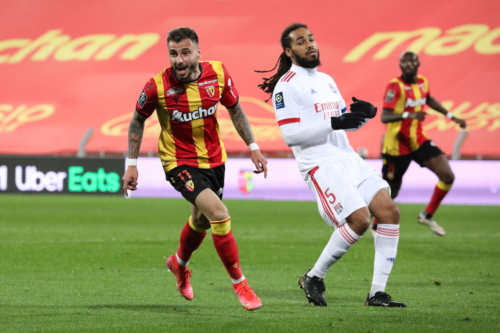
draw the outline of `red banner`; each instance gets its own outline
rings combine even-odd
[[[128,124],[143,83],[169,65],[165,39],[168,31],[176,27],[188,26],[198,31],[203,60],[222,60],[229,70],[241,95],[241,102],[251,122],[260,147],[267,152],[289,152],[280,135],[271,104],[263,102],[267,97],[257,87],[264,75],[254,73],[255,69],[263,70],[273,68],[281,51],[279,40],[282,30],[292,22],[302,22],[309,25],[317,39],[323,64],[319,69],[334,77],[347,102],[352,96],[371,101],[381,109],[384,91],[389,80],[400,74],[397,60],[402,51],[411,49],[419,53],[421,64],[419,72],[429,79],[432,94],[456,115],[468,121],[468,136],[460,152],[467,155],[500,156],[500,105],[500,98],[497,87],[500,76],[500,1],[420,1],[401,5],[393,1],[366,2],[361,0],[337,1],[320,0],[315,2],[254,0],[250,3],[242,1],[189,0],[176,4],[169,1],[153,0],[148,2],[108,0],[85,2],[47,0],[0,3],[0,83],[0,154],[75,154],[87,129],[93,129],[93,134],[87,146],[87,152],[126,153]],[[361,130],[348,134],[354,149],[367,148],[369,158],[379,157],[384,126],[377,117]],[[430,137],[449,155],[459,132],[455,125],[443,116],[433,115],[426,120],[425,128]],[[248,150],[233,128],[226,111],[221,107],[219,111],[223,138],[229,153],[237,154]],[[141,152],[156,152],[159,129],[155,116],[148,120]]]

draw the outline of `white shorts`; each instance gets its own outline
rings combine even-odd
[[[339,161],[326,161],[309,171],[306,182],[311,190],[315,193],[320,214],[328,225],[338,227],[346,222],[346,218],[355,211],[368,205],[379,190],[384,189],[390,192],[390,188],[387,182],[368,164],[364,161],[356,154]]]

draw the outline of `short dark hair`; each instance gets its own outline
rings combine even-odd
[[[291,40],[290,36],[289,36],[291,32],[300,28],[304,28],[308,29],[307,25],[300,23],[294,23],[290,25],[282,32],[281,39],[281,44],[284,51],[287,48],[291,47]]]
[[[189,39],[194,43],[198,44],[198,36],[194,30],[187,27],[183,27],[179,28],[176,28],[168,32],[167,42],[174,41],[172,42],[178,43],[185,39]]]
[[[413,58],[417,58],[418,61],[418,54],[416,52],[409,50],[407,50],[403,52],[400,56],[400,61],[405,55],[409,54],[413,55]]]

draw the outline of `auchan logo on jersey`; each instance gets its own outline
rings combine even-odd
[[[203,107],[198,107],[198,110],[192,111],[194,112],[184,113],[178,110],[173,110],[172,115],[172,117],[171,115],[173,121],[184,122],[188,122],[199,119],[207,117],[213,115],[216,111],[217,107],[217,104],[207,109],[201,108]]]
[[[415,100],[409,98],[406,100],[405,107],[415,107],[419,106],[427,104],[426,103],[426,98],[422,98]]]
[[[101,61],[108,60],[116,54],[120,54],[118,59],[125,60],[134,60],[153,46],[159,41],[160,37],[158,33],[130,34],[126,34],[119,36],[112,34],[94,34],[73,38],[67,34],[63,34],[61,29],[57,29],[48,31],[36,39],[20,38],[4,40],[0,40],[0,64],[11,64],[18,63],[26,59],[33,61],[44,61],[52,57],[54,60],[63,62],[72,61],[85,61],[92,60]]]
[[[379,47],[377,51],[373,56],[374,60],[385,59],[390,55],[399,47],[403,45],[410,45],[406,48],[417,53],[422,52],[431,56],[443,56],[455,54],[465,51],[470,48],[473,48],[475,52],[485,55],[496,54],[500,54],[500,45],[497,40],[500,38],[500,27],[490,29],[487,25],[481,24],[468,24],[455,27],[447,30],[442,34],[442,29],[435,27],[430,27],[409,31],[377,32],[372,35],[363,41],[350,51],[343,59],[344,62],[356,62],[371,51]]]

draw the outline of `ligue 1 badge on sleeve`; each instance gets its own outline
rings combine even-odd
[[[143,108],[147,100],[147,96],[144,90],[143,89],[138,99],[138,104],[141,109]]]
[[[283,93],[281,92],[280,92],[276,94],[274,99],[275,101],[275,107],[276,109],[280,109],[285,107],[285,105],[283,97]]]
[[[394,98],[395,94],[395,91],[391,90],[390,89],[387,93],[386,98],[386,102],[392,102]]]

